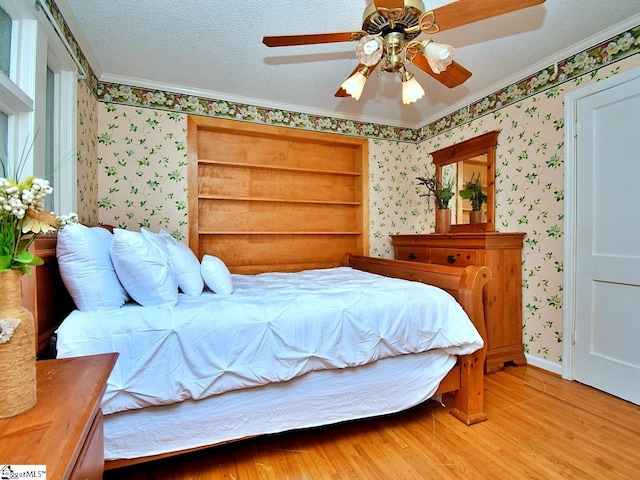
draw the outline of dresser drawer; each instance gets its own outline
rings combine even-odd
[[[476,250],[468,249],[437,248],[436,248],[431,248],[431,263],[464,267],[471,265],[477,265],[478,257]]]
[[[431,249],[422,247],[395,247],[395,258],[398,260],[406,260],[419,262],[424,263],[431,263]]]

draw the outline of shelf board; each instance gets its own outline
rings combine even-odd
[[[356,177],[360,177],[363,175],[359,172],[347,171],[336,171],[313,169],[294,167],[290,167],[270,165],[252,164],[245,163],[229,162],[207,159],[198,159],[199,164],[217,165],[227,167],[231,167],[249,169],[256,169],[286,172],[308,173],[328,175],[335,175]]]
[[[245,232],[237,231],[216,231],[200,230],[197,235],[210,235],[214,236],[235,235],[241,236],[244,235],[248,236],[265,235],[284,235],[307,236],[315,235],[316,236],[355,236],[362,235],[362,232],[356,232],[352,231],[348,232],[337,232],[321,231],[317,232],[311,231],[252,231]]]
[[[313,200],[284,199],[261,197],[239,197],[210,194],[202,194],[198,195],[198,200],[209,200],[232,201],[255,202],[285,203],[304,204],[331,205],[361,206],[361,202],[341,201]]]

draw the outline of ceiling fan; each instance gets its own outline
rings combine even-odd
[[[415,39],[422,34],[430,35],[442,31],[544,3],[544,0],[458,0],[426,12],[423,0],[374,0],[364,9],[362,29],[358,31],[274,36],[263,36],[263,43],[269,47],[276,47],[357,41],[356,54],[360,62],[338,90],[334,96],[359,98],[368,77],[380,64],[380,72],[398,73],[402,81],[403,103],[413,103],[424,95],[424,91],[407,67],[412,64],[451,89],[462,84],[471,76],[471,72],[453,60],[454,47],[438,44],[429,39],[421,41]]]

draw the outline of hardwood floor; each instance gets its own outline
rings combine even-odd
[[[214,479],[237,480],[266,479],[518,479],[640,479],[640,407],[575,382],[564,381],[557,376],[531,366],[507,368],[486,377],[486,410],[490,420],[467,428],[436,402],[428,402],[409,411],[394,415],[333,426],[257,438],[146,464],[105,472],[105,479],[135,480],[142,479]]]

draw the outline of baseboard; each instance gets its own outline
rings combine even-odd
[[[525,353],[525,355],[528,364],[551,372],[562,376],[562,364],[543,359],[529,355]]]

